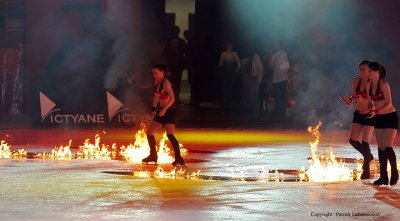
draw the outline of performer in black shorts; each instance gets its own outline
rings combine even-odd
[[[389,182],[387,168],[387,162],[389,161],[391,168],[390,186],[396,185],[398,181],[399,177],[397,166],[396,154],[393,149],[393,145],[399,125],[399,120],[397,112],[392,102],[390,87],[386,79],[386,72],[384,67],[380,64],[376,62],[371,62],[368,66],[370,70],[369,79],[370,77],[370,82],[367,87],[368,95],[373,102],[374,106],[369,110],[363,113],[369,112],[371,116],[375,118],[375,133],[378,146],[378,152],[380,168],[380,178],[373,183],[375,185],[388,185]]]
[[[369,144],[374,128],[374,118],[367,118],[370,114],[361,114],[361,110],[368,110],[368,105],[371,105],[368,98],[366,88],[369,76],[369,71],[368,64],[371,62],[364,60],[359,64],[359,68],[360,74],[353,79],[352,86],[352,97],[343,97],[343,100],[347,103],[356,102],[356,106],[350,131],[350,137],[349,142],[356,150],[360,152],[364,159],[363,166],[363,172],[361,176],[362,180],[370,178],[370,168],[369,163],[373,160],[373,156],[371,152]],[[359,141],[361,136],[361,142]]]
[[[175,112],[174,103],[175,99],[171,84],[165,77],[166,71],[166,66],[159,64],[152,67],[152,72],[155,79],[155,86],[153,99],[152,106],[153,120],[148,128],[146,133],[147,135],[148,143],[150,147],[150,155],[142,160],[143,163],[148,163],[152,162],[157,163],[158,157],[156,147],[156,142],[154,134],[156,131],[164,125],[166,130],[167,136],[171,143],[174,150],[175,156],[175,161],[172,163],[174,166],[179,165],[184,165],[185,163],[180,153],[179,143],[174,135],[175,129]]]

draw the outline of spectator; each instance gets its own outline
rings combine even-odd
[[[221,99],[223,108],[231,110],[233,104],[232,95],[235,76],[239,71],[241,67],[240,60],[237,52],[233,50],[233,44],[228,43],[225,50],[221,54],[219,64],[221,68]]]
[[[274,114],[279,117],[286,117],[287,97],[287,93],[288,75],[290,67],[287,54],[280,46],[278,43],[274,43],[273,47],[275,52],[272,56],[270,62],[270,66],[273,70],[273,87],[274,109]]]

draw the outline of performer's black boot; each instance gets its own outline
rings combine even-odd
[[[148,163],[152,162],[157,163],[158,158],[156,148],[156,141],[154,135],[147,135],[147,138],[150,149],[150,154],[146,158],[142,159],[142,163]]]
[[[382,150],[378,148],[379,165],[380,169],[380,178],[373,183],[373,185],[388,185],[389,181],[388,182],[387,165],[388,158],[386,154],[386,151]]]
[[[171,164],[174,166],[180,165],[184,166],[185,164],[184,160],[183,159],[180,154],[179,142],[177,140],[173,134],[167,134],[167,136],[171,143],[174,150],[175,156],[175,161]]]
[[[172,163],[173,166],[178,166],[179,165],[184,166],[185,164],[184,159],[180,156],[176,157],[178,156],[175,156],[175,161],[173,162]]]
[[[361,155],[363,155],[363,151],[362,144],[358,141],[351,139],[349,139],[349,143],[358,151],[359,151]]]
[[[392,186],[397,184],[399,177],[397,166],[396,154],[395,153],[393,149],[393,147],[386,147],[385,150],[387,157],[391,167],[391,172],[390,185],[392,185]]]
[[[363,169],[363,173],[361,175],[361,180],[368,179],[370,179],[370,165],[369,165],[372,160],[373,160],[373,156],[370,149],[369,143],[363,141],[362,143],[362,147],[364,159],[362,169]]]

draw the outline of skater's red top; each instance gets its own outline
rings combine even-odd
[[[361,96],[363,98],[367,98],[367,93],[365,89],[363,90],[365,91],[360,91],[361,80],[360,78],[360,81],[359,81],[357,86],[355,92],[357,96]]]
[[[155,93],[159,99],[166,99],[170,98],[170,97],[167,91],[165,91],[163,87],[164,79],[161,81],[161,84],[158,89],[158,91],[156,86],[155,88]]]
[[[376,101],[380,101],[385,99],[383,92],[381,89],[380,85],[380,81],[379,79],[376,91],[376,93],[374,96],[372,91],[372,87],[371,85],[370,94],[369,92],[371,99],[371,100]]]

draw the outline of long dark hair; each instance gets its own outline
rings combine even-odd
[[[367,65],[371,62],[367,60],[364,60],[359,63],[359,67],[361,67],[363,65]]]
[[[167,68],[166,65],[162,64],[156,64],[152,66],[152,68],[157,69],[164,72],[165,74],[167,72]]]
[[[379,73],[379,78],[381,79],[385,79],[386,77],[386,71],[383,65],[382,65],[377,62],[370,62],[368,65],[369,68],[374,71],[378,71]]]

